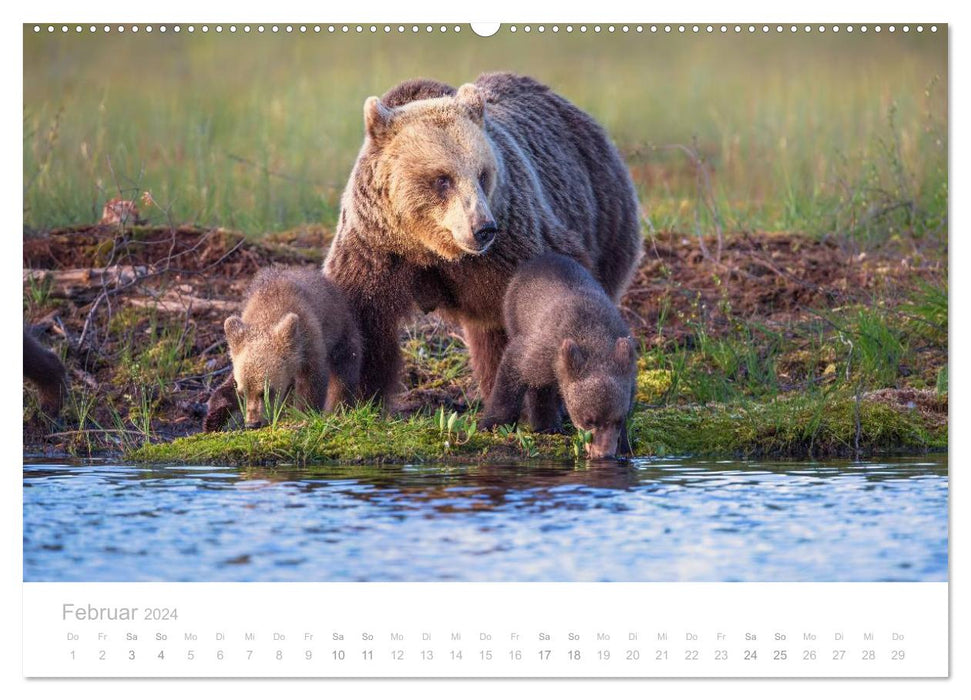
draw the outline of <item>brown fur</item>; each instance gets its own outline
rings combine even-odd
[[[23,376],[34,383],[38,391],[40,404],[43,411],[50,416],[56,416],[61,410],[68,387],[66,370],[58,357],[44,347],[24,329],[23,336],[24,345],[23,350]]]
[[[533,430],[548,431],[560,429],[560,395],[574,426],[594,433],[586,451],[592,457],[605,457],[630,451],[626,428],[626,420],[632,406],[636,380],[636,356],[630,332],[613,303],[587,271],[572,259],[556,254],[546,254],[524,264],[512,279],[505,296],[503,314],[510,341],[503,356],[481,426],[485,429],[517,421],[526,398],[528,416]]]
[[[506,341],[501,315],[501,299],[518,264],[548,251],[560,252],[587,266],[615,301],[627,287],[641,253],[638,204],[627,169],[604,131],[587,115],[534,79],[508,74],[488,74],[458,89],[434,81],[414,80],[400,84],[381,97],[365,101],[366,138],[345,191],[336,236],[325,261],[325,270],[345,293],[359,316],[363,340],[362,395],[385,399],[397,391],[401,361],[398,339],[399,322],[416,305],[425,311],[435,310],[462,324],[482,396],[489,396]]]
[[[119,197],[110,200],[104,205],[101,219],[99,225],[136,225],[146,223],[141,217],[136,205],[133,201],[123,199]]]
[[[247,427],[259,427],[263,422],[266,393],[274,401],[284,400],[292,389],[299,407],[330,411],[340,402],[349,400],[357,390],[361,358],[360,338],[355,320],[342,294],[321,272],[310,269],[268,268],[257,273],[250,286],[242,315],[228,317],[224,324],[233,365],[233,374],[212,394],[203,428],[208,431],[221,429],[237,404],[236,393],[241,394],[245,407],[245,423]]]

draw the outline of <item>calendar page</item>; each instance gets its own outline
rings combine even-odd
[[[51,678],[942,678],[949,677],[949,71],[947,22],[506,22],[38,22],[23,23],[23,241],[22,675],[37,684]]]

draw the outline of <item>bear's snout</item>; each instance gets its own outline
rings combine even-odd
[[[620,434],[620,426],[611,426],[595,430],[591,442],[585,445],[587,457],[591,459],[602,459],[616,456]]]
[[[497,227],[494,221],[489,221],[477,228],[474,232],[473,236],[480,249],[484,252],[493,242],[498,231]]]

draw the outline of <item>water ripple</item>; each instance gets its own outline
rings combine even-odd
[[[29,463],[24,466],[24,576],[26,580],[134,581],[139,580],[209,581],[228,580],[478,580],[823,581],[943,580],[947,579],[947,456],[922,457],[861,464],[845,462],[801,463],[708,462],[665,459],[580,467],[543,464],[436,468],[432,466],[295,468],[141,467],[100,463],[67,464]]]

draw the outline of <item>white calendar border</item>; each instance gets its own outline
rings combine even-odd
[[[701,3],[664,6],[649,3],[635,9],[628,3],[600,0],[585,7],[569,8],[565,21],[694,21],[789,21],[796,19],[833,22],[947,20],[953,18],[948,2],[884,2],[876,14],[835,0],[818,0],[804,12],[768,2]],[[286,0],[255,8],[214,9],[206,5],[177,0],[161,6],[117,1],[79,9],[76,3],[60,2],[35,3],[5,11],[3,52],[11,69],[4,77],[5,94],[22,94],[22,45],[20,22],[68,19],[156,22],[174,19],[196,21],[239,19],[253,21],[307,17],[308,7]],[[493,697],[497,692],[524,691],[533,694],[541,689],[535,682],[393,681],[329,681],[323,687],[312,681],[229,681],[219,681],[218,692],[231,692],[236,697],[261,697],[282,690],[292,696],[368,697],[372,691],[384,695],[396,690],[432,697]],[[505,20],[523,22],[553,19],[553,6],[531,5],[511,0],[495,0],[473,7],[453,2],[426,3],[423,7],[379,2],[363,5],[320,6],[321,17],[333,21],[393,21],[398,19],[458,22]],[[905,697],[928,691],[937,696],[955,695],[956,683],[933,681],[818,681],[810,683],[763,680],[730,682],[729,691],[755,698],[802,697],[817,699],[820,693],[868,693],[884,698]],[[549,681],[543,681],[542,692],[564,697],[588,697],[592,691],[605,690],[621,697],[711,694],[722,685],[717,681],[652,681],[648,687],[637,681]],[[1,542],[8,572],[3,579],[4,602],[18,608],[21,588],[22,499],[20,469],[10,468],[4,495],[7,517]],[[83,681],[83,691],[105,697],[170,698],[172,692],[212,692],[218,687],[210,681],[148,683],[120,681]],[[77,686],[67,682],[26,682],[20,677],[19,629],[9,622],[3,637],[3,679],[26,697],[62,697]],[[950,26],[952,65],[949,80],[952,98],[950,126],[969,113],[966,83],[969,48],[963,44],[969,25]],[[968,561],[955,556],[951,547],[952,660],[969,657],[967,604],[953,593],[955,585],[969,579]],[[20,211],[22,167],[19,156],[8,160],[1,196],[7,201],[6,212]],[[951,425],[967,415],[968,375],[961,367],[951,366]],[[961,132],[951,129],[952,182],[966,183],[969,150]],[[954,507],[961,483],[960,465],[957,480],[951,473],[951,543],[968,532],[968,510]],[[966,320],[955,313],[950,326],[955,357],[968,348]],[[971,308],[969,286],[957,275],[951,288],[952,309]],[[964,462],[971,454],[964,434],[951,430],[952,465]],[[11,152],[18,148],[11,136],[22,128],[20,111],[4,110],[4,130]],[[6,299],[20,299],[19,272],[13,268],[15,255],[9,255],[9,273],[0,278],[7,289]],[[952,266],[971,263],[965,236],[954,236],[951,242]],[[3,401],[3,425],[18,425],[20,408],[9,394]],[[968,197],[954,196],[952,230],[968,218]],[[16,318],[13,303],[3,304],[3,320],[11,329]],[[966,677],[968,672],[952,662],[952,677]],[[9,462],[18,466],[21,456],[8,446]],[[12,623],[18,616],[9,611],[5,617]],[[13,364],[16,358],[8,349],[5,354]],[[20,236],[14,227],[7,235]]]

